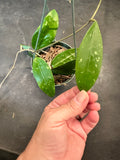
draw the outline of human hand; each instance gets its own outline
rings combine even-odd
[[[97,111],[100,110],[100,104],[96,102],[98,98],[97,94],[89,91],[88,93],[84,91],[79,91],[77,87],[73,87],[73,88],[65,92],[53,100],[45,109],[43,113],[36,129],[33,135],[33,136],[24,152],[18,158],[18,160],[81,160],[83,154],[88,133],[95,127],[99,120],[99,116]],[[78,121],[76,118],[77,114],[81,117],[83,117],[87,112],[88,114],[82,121]]]

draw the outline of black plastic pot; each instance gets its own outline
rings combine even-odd
[[[52,46],[59,45],[65,48],[66,49],[71,49],[72,47],[66,43],[64,42],[60,42],[62,41],[58,42],[57,43],[43,49],[44,51],[48,49],[48,48]],[[67,80],[62,83],[54,85],[57,87],[57,86],[61,86],[64,85],[64,86],[68,83],[74,78],[74,74],[72,74],[70,79]],[[33,63],[33,58],[32,61]]]

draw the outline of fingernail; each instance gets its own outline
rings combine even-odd
[[[83,89],[82,91],[77,94],[75,98],[76,98],[77,102],[80,103],[84,102],[88,97],[87,91],[86,93]]]
[[[87,93],[88,93],[88,96],[91,92],[91,91],[90,89]]]

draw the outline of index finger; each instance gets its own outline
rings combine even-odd
[[[67,103],[79,93],[80,91],[77,86],[75,86],[70,89],[61,94],[52,101],[52,102],[47,106],[51,108],[60,107],[58,106],[63,105]],[[87,92],[89,96],[89,104],[92,103],[93,103],[98,100],[98,96],[97,93],[89,91]]]
[[[59,107],[59,106],[67,103],[73,98],[80,92],[77,86],[75,86],[70,89],[66,91],[54,99],[48,106],[51,108]]]

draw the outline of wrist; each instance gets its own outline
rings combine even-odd
[[[25,152],[22,153],[22,155],[21,153],[17,159],[18,160],[50,160],[45,157],[40,153],[38,154],[40,155],[34,154],[29,154]]]
[[[36,145],[30,143],[26,148],[19,156],[17,159],[18,160],[54,160],[49,157],[47,157],[48,155],[43,152],[41,152],[43,151],[39,149],[41,148]]]

